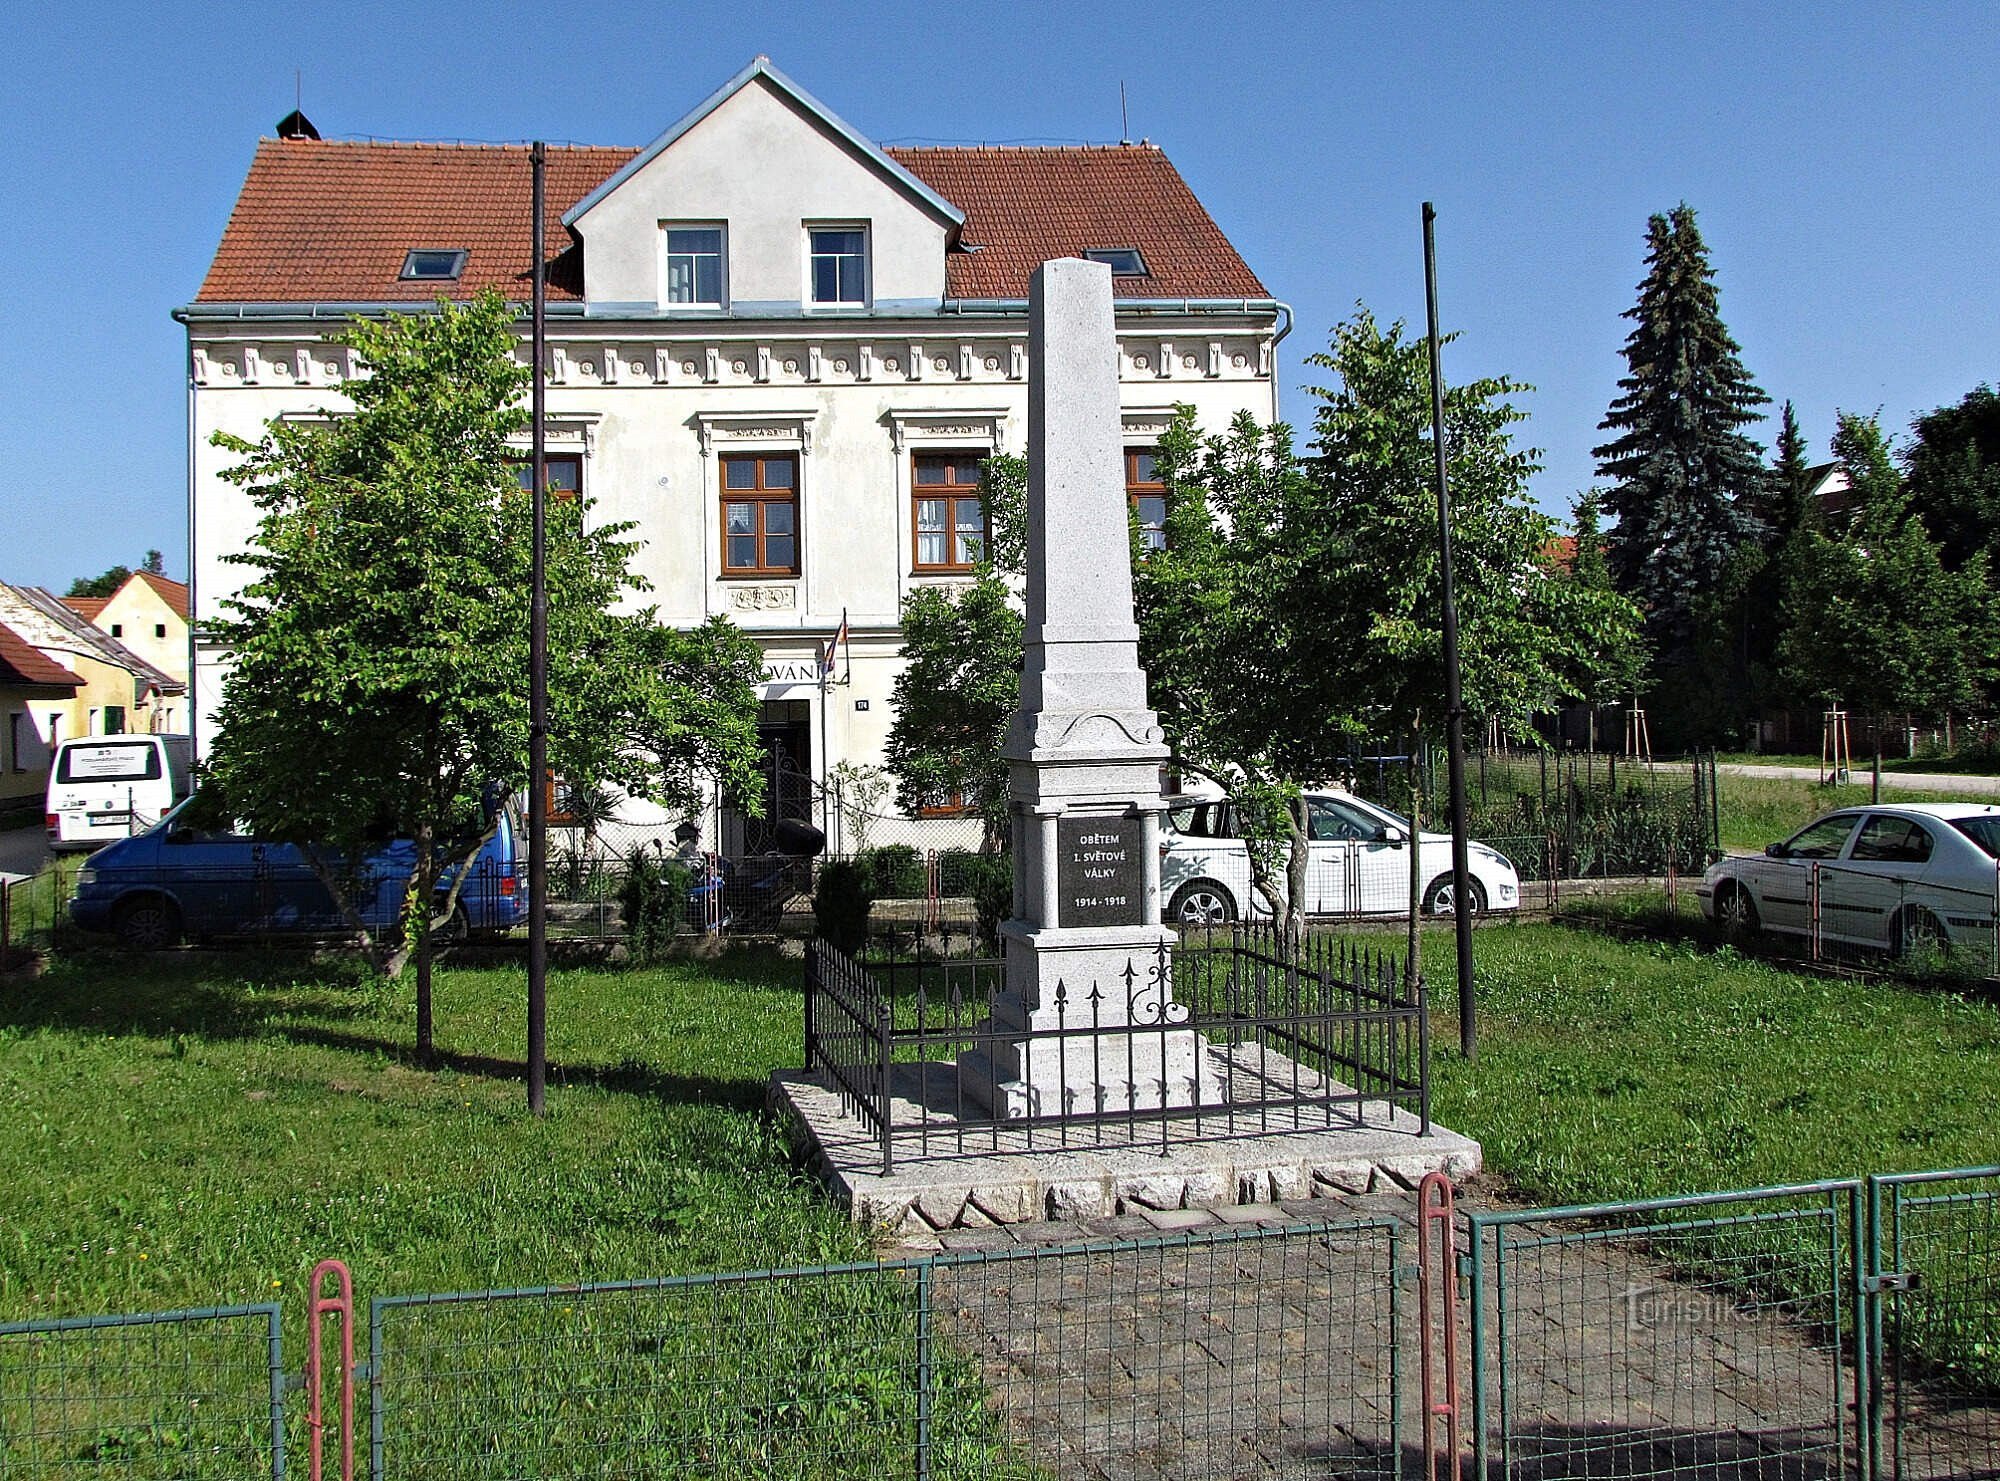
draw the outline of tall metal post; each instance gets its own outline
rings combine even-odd
[[[1453,561],[1437,304],[1434,235],[1435,208],[1425,201],[1422,210],[1434,448],[1440,543],[1442,598],[1442,631],[1447,684],[1447,740],[1452,848],[1454,916],[1457,952],[1458,1008],[1461,1051],[1469,1060],[1477,1053],[1470,901],[1464,759],[1464,709],[1461,682]]]
[[[546,1053],[547,705],[546,482],[545,408],[546,314],[545,291],[545,144],[539,140],[532,144],[532,430],[529,799],[529,940],[527,1054],[527,1091],[530,1113],[541,1116],[545,1106]]]

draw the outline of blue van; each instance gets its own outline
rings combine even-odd
[[[87,931],[109,931],[133,949],[159,949],[189,938],[347,935],[350,929],[326,887],[297,846],[186,824],[186,803],[144,833],[102,847],[78,873],[68,911],[73,922]],[[498,829],[478,854],[444,935],[448,939],[504,931],[527,919],[527,894],[511,819],[503,812]],[[397,920],[415,863],[415,844],[403,839],[378,848],[349,873],[348,896],[370,931],[387,929]],[[449,871],[437,890],[439,905],[446,898],[453,875]]]

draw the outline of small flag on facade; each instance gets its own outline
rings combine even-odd
[[[834,670],[836,653],[846,644],[849,636],[849,627],[846,608],[843,608],[842,618],[839,626],[826,644],[822,654],[820,668],[822,680],[830,678]]]

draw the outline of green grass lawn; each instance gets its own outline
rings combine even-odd
[[[1435,1115],[1483,1143],[1487,1167],[1520,1198],[1558,1203],[1656,1196],[1838,1176],[2000,1163],[2000,1005],[1930,987],[1807,977],[1697,945],[1626,942],[1560,925],[1526,925],[1478,933],[1479,1059],[1471,1065],[1449,1052],[1435,1056]],[[1455,971],[1450,934],[1431,931],[1425,938],[1426,971],[1441,1010],[1455,1002]],[[1456,1022],[1440,1011],[1433,1042],[1456,1047]]]
[[[1735,850],[1758,850],[1768,843],[1781,840],[1822,814],[1840,807],[1867,804],[1872,790],[1866,779],[1846,786],[1822,786],[1810,779],[1722,774],[1717,779],[1719,821],[1722,847]],[[1884,793],[1884,803],[1962,801],[1993,802],[1990,796],[1946,790],[1898,789]]]
[[[317,1258],[345,1258],[364,1294],[547,1283],[854,1258],[866,1249],[841,1216],[790,1167],[782,1142],[761,1114],[766,1073],[801,1057],[800,966],[759,950],[650,971],[557,971],[550,976],[548,1117],[529,1117],[522,1084],[524,976],[520,969],[443,970],[436,981],[438,1070],[413,1066],[410,986],[380,984],[350,964],[315,965],[302,956],[192,955],[144,961],[105,952],[58,960],[44,977],[0,984],[0,1319],[291,1298]]]
[[[800,1059],[800,966],[770,951],[752,950],[652,970],[565,970],[551,975],[549,1116],[527,1116],[521,1077],[523,976],[517,968],[444,970],[437,981],[439,1069],[414,1066],[408,985],[384,986],[346,963],[313,964],[302,956],[215,954],[142,961],[107,952],[59,960],[45,977],[0,986],[0,1185],[9,1191],[0,1236],[0,1319],[291,1297],[316,1258],[344,1257],[365,1294],[549,1283],[854,1259],[866,1246],[790,1161],[761,1109],[767,1073]],[[1813,1177],[2000,1161],[2000,1007],[1935,988],[1803,978],[1728,952],[1618,941],[1562,926],[1517,924],[1479,932],[1482,1055],[1474,1066],[1441,1049],[1436,1058],[1438,1119],[1483,1141],[1490,1169],[1523,1198],[1570,1201],[1692,1191]],[[1441,1047],[1455,1044],[1450,934],[1425,933]]]

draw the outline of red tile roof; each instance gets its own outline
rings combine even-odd
[[[197,302],[431,302],[439,293],[466,298],[490,286],[522,299],[529,289],[531,183],[527,147],[262,140]],[[559,258],[571,242],[560,214],[637,153],[633,149],[562,147],[548,149],[546,249],[551,260]],[[404,280],[399,276],[410,248],[466,248],[465,269],[456,284]],[[580,299],[580,275],[556,269],[549,287],[550,299]]]
[[[189,588],[187,584],[149,571],[135,572],[136,577],[148,584],[173,612],[184,621],[188,620],[190,613]]]
[[[947,258],[948,290],[953,298],[1023,298],[1033,269],[1052,258],[1081,255],[1088,249],[1130,247],[1140,250],[1150,276],[1114,278],[1114,295],[1137,298],[1270,296],[1161,150],[1145,144],[1089,147],[960,147],[888,148],[884,152],[966,213],[959,244],[979,247],[978,252],[954,252]]]
[[[66,668],[52,660],[5,625],[0,625],[0,684],[67,689],[73,691],[84,682]]]
[[[528,295],[530,180],[526,147],[262,140],[197,302],[429,302],[442,290],[461,298],[492,286],[517,299]],[[1121,145],[1084,148],[894,148],[884,152],[967,213],[960,244],[982,249],[947,256],[948,291],[953,298],[1025,298],[1030,271],[1042,261],[1101,247],[1137,247],[1151,276],[1114,280],[1121,298],[1267,297],[1265,289],[1163,154],[1155,147]],[[549,297],[572,301],[582,298],[581,262],[560,215],[637,154],[632,148],[550,147],[545,250],[551,263]],[[465,248],[469,256],[456,284],[401,280],[406,253],[416,247]]]
[[[61,599],[65,605],[91,623],[95,624],[97,618],[111,598],[105,597],[66,596]]]

